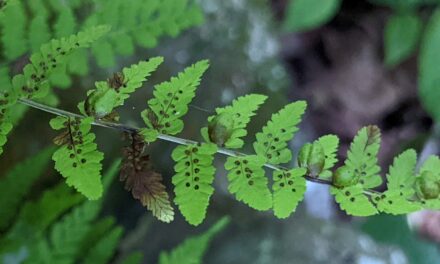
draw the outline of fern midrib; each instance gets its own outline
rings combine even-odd
[[[87,117],[60,109],[41,104],[29,99],[19,99],[19,102],[26,105],[55,115],[74,118],[79,118],[83,119]],[[90,124],[97,126],[114,129],[131,133],[139,133],[141,129],[136,127],[118,123],[108,122],[99,120],[95,120]],[[199,144],[200,142],[195,141],[172,136],[163,134],[159,134],[158,139],[178,144],[187,146],[192,145]],[[233,151],[225,148],[218,147],[216,152],[223,155],[233,157],[243,157],[248,155],[237,151]],[[304,175],[305,179],[311,182],[333,186],[331,181],[315,178],[309,175]],[[278,170],[289,171],[289,169],[285,167],[268,163],[264,163],[263,166],[270,169],[274,170]],[[376,191],[372,189],[364,189],[363,191],[365,195],[383,194],[380,192]]]

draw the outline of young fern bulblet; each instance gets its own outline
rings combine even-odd
[[[440,193],[440,187],[439,185],[440,183],[433,172],[429,171],[426,171],[422,173],[422,175],[418,178],[417,183],[418,188],[420,191],[420,193],[423,198],[429,200],[438,198]]]
[[[336,170],[333,176],[332,182],[334,186],[341,188],[342,188],[354,185],[359,181],[359,178],[355,176],[351,170],[345,166],[342,166]]]
[[[209,122],[208,127],[209,140],[219,146],[223,147],[225,143],[229,140],[233,132],[232,128],[234,127],[234,120],[233,116],[229,113],[220,113],[222,114],[217,115]]]
[[[313,177],[318,177],[324,169],[325,163],[325,156],[323,147],[318,142],[312,143],[308,143],[303,146],[300,151],[298,155],[298,163],[299,167],[306,168],[307,170],[307,174]]]

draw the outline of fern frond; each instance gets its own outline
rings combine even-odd
[[[120,227],[115,227],[99,240],[96,245],[93,246],[89,251],[87,255],[84,259],[83,263],[88,264],[104,264],[108,263],[111,258],[112,257],[121,237],[123,233],[123,229]]]
[[[321,173],[319,174],[319,178],[327,179],[331,178],[332,174],[331,170],[338,160],[337,159],[337,152],[339,145],[339,138],[335,135],[327,135],[319,138],[317,141],[322,147],[324,152],[325,157],[324,166]]]
[[[306,189],[306,181],[304,177],[307,171],[305,168],[296,168],[289,171],[283,171],[279,170],[274,172],[273,177],[274,182],[272,187],[273,191],[273,209],[276,217],[281,218],[285,218],[290,217],[291,213],[295,212],[297,206],[299,202],[303,200]]]
[[[33,14],[34,15],[29,24],[28,37],[31,52],[37,52],[42,45],[47,42],[51,39],[51,35],[48,20],[49,13],[45,5],[43,0],[33,0],[28,3]]]
[[[94,142],[95,138],[94,134],[90,132],[93,118],[77,119],[62,117],[58,117],[51,120],[50,124],[53,129],[57,130],[66,129],[62,134],[55,139],[55,143],[62,146],[52,155],[55,162],[55,169],[66,178],[66,183],[70,186],[72,186],[88,198],[93,200],[101,197],[103,190],[101,179],[101,171],[102,167],[101,162],[105,156],[97,150],[97,146]]]
[[[12,80],[14,89],[23,97],[32,98],[41,98],[47,95],[49,88],[48,79],[57,67],[63,66],[68,55],[79,48],[87,47],[102,36],[109,31],[109,27],[105,26],[101,26],[97,27],[91,28],[70,37],[57,40],[53,40],[49,43],[45,44],[41,47],[39,52],[33,54],[30,59],[31,63],[25,66],[22,74],[16,75]]]
[[[419,203],[412,201],[415,191],[415,169],[417,161],[417,155],[414,150],[410,149],[395,157],[387,175],[387,190],[382,194],[378,194],[372,195],[372,201],[376,204],[378,211],[396,215],[405,214],[419,210],[421,207]]]
[[[159,259],[159,264],[202,264],[203,256],[208,248],[210,243],[214,236],[224,229],[229,223],[229,218],[224,217],[214,224],[209,230],[202,234],[185,240],[184,242],[170,252],[161,252]]]
[[[151,211],[153,215],[161,221],[168,223],[174,219],[174,210],[169,199],[169,196],[163,183],[162,175],[153,170],[149,156],[142,156],[146,144],[140,135],[130,135],[131,145],[124,148],[124,159],[120,173],[120,180],[125,182],[125,189],[131,192],[134,198],[140,200],[143,205],[147,207],[147,209]]]
[[[84,238],[82,242],[81,243],[81,247],[78,251],[84,253],[83,256],[87,254],[89,250],[95,246],[102,238],[112,230],[115,226],[116,221],[114,217],[110,216],[97,220],[93,225],[93,229],[90,230]]]
[[[184,124],[181,118],[187,113],[189,104],[195,96],[196,89],[200,83],[201,78],[203,74],[207,69],[209,65],[208,61],[203,60],[187,68],[176,77],[171,78],[170,82],[164,82],[155,86],[154,94],[154,98],[148,100],[148,109],[143,111],[141,115],[148,128],[141,131],[142,134],[147,135],[152,131],[156,131],[163,134],[174,135],[179,133],[183,130]]]
[[[402,196],[405,198],[409,198],[414,195],[415,191],[414,187],[416,178],[415,175],[415,171],[417,160],[417,155],[414,149],[409,149],[404,152],[398,156],[394,158],[394,162],[390,167],[389,172],[387,175],[387,186],[388,190],[394,190],[402,192]]]
[[[123,55],[132,54],[136,45],[147,48],[151,48],[157,45],[159,37],[166,35],[176,36],[182,30],[200,23],[202,13],[200,8],[196,2],[192,0],[187,1],[171,0],[158,1],[156,0],[112,1],[98,0],[96,4],[94,12],[87,19],[85,24],[89,26],[101,24],[110,24],[116,33],[110,36],[108,40],[104,41],[100,41],[93,45],[92,50],[95,57],[98,63],[101,67],[109,67],[114,66],[115,62],[116,53]]]
[[[382,179],[380,175],[380,168],[377,163],[378,163],[377,157],[380,146],[380,131],[378,127],[374,126],[368,126],[361,129],[355,137],[350,147],[345,165],[351,172],[356,179],[362,184],[364,188],[373,188],[378,186],[382,183]]]
[[[99,212],[101,207],[101,203],[88,201],[73,209],[73,211],[66,215],[52,227],[48,241],[43,241],[38,245],[31,249],[31,259],[27,259],[27,263],[61,263],[65,264],[74,263],[81,247],[81,243],[88,233],[92,228],[92,222],[96,217]]]
[[[259,156],[253,155],[254,156],[234,157],[228,157],[225,167],[228,171],[229,189],[230,193],[235,194],[236,199],[243,202],[256,210],[264,211],[270,209],[272,206],[272,194],[268,187],[268,180],[265,174],[263,167],[265,159]]]
[[[176,164],[174,167],[176,174],[172,177],[172,182],[175,187],[174,190],[176,196],[174,200],[182,214],[189,223],[193,225],[198,225],[204,220],[209,203],[210,198],[214,191],[212,184],[215,174],[215,167],[212,165],[217,148],[215,144],[203,144],[199,145],[180,146],[176,147],[172,153],[172,157]]]
[[[7,137],[13,128],[13,124],[10,121],[9,117],[8,109],[1,109],[0,112],[0,156],[3,152],[3,147],[7,142]]]
[[[371,196],[372,200],[375,204],[378,210],[382,212],[394,215],[399,215],[406,214],[417,211],[422,209],[420,203],[413,201],[408,199],[403,196],[401,191],[392,189],[386,191],[382,194],[375,194]]]
[[[53,27],[54,29],[54,35],[56,38],[60,38],[65,37],[72,34],[76,31],[77,25],[77,20],[73,12],[72,7],[71,9],[68,5],[64,5],[59,8],[59,12],[57,15],[57,17]]]
[[[0,232],[4,230],[9,225],[16,214],[20,204],[25,196],[29,191],[32,185],[37,179],[48,165],[51,156],[54,150],[53,148],[47,148],[36,155],[18,164],[2,178],[0,180],[0,193],[2,193],[2,199],[0,199]]]
[[[331,187],[331,192],[335,197],[336,201],[339,205],[341,209],[345,211],[347,214],[355,216],[369,216],[374,215],[378,213],[377,209],[375,207],[368,198],[363,192],[364,190],[362,184],[358,184],[350,186],[343,188],[339,188]]]
[[[54,188],[46,191],[39,200],[27,202],[21,209],[16,221],[14,225],[6,235],[7,239],[18,240],[25,239],[29,242],[31,237],[35,237],[44,232],[58,217],[83,200],[82,196],[78,194],[73,194],[63,183]],[[24,233],[28,234],[28,237],[22,237],[23,232]]]
[[[3,50],[3,56],[9,60],[15,59],[26,53],[28,49],[26,38],[27,15],[24,7],[22,1],[15,1],[13,5],[9,5],[2,13],[1,21],[2,33],[1,38]]]
[[[260,105],[264,103],[267,98],[265,95],[253,94],[242,96],[234,100],[231,105],[221,108],[216,108],[216,115],[208,117],[209,127],[202,128],[201,133],[205,141],[215,143],[220,146],[224,146],[233,149],[240,148],[244,145],[244,141],[241,138],[247,135],[246,125],[250,122],[251,117],[255,115],[255,111],[259,109]]]
[[[288,143],[294,136],[294,134],[299,130],[297,126],[301,120],[302,115],[303,115],[307,105],[305,101],[299,101],[287,105],[277,113],[273,114],[271,120],[263,127],[262,132],[256,133],[256,141],[253,145],[256,154],[267,159],[268,162],[272,164],[279,164],[289,162],[292,158],[292,154],[288,147]]]
[[[123,69],[122,73],[117,73],[111,78],[106,81],[97,82],[95,83],[96,89],[91,90],[87,93],[88,97],[86,102],[80,103],[79,108],[84,115],[88,115],[100,118],[104,117],[110,114],[113,110],[115,108],[123,105],[125,100],[129,98],[130,94],[134,92],[141,87],[143,83],[150,75],[163,61],[163,57],[155,57],[147,61],[143,61],[139,63]]]

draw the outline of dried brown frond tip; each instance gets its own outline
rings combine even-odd
[[[125,182],[125,189],[131,192],[134,198],[140,200],[142,204],[150,210],[155,217],[164,222],[170,223],[174,218],[174,211],[169,198],[166,188],[162,182],[163,180],[162,175],[153,170],[149,156],[143,154],[146,144],[143,140],[142,137],[136,134],[129,134],[128,137],[131,141],[130,146],[125,147],[123,151],[124,158],[120,174],[120,180]]]

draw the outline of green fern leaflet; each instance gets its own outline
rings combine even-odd
[[[260,105],[264,103],[267,98],[267,96],[256,94],[249,94],[251,95],[242,96],[236,99],[232,103],[232,105],[216,109],[216,115],[208,117],[209,127],[202,128],[201,133],[206,142],[212,142],[218,145],[233,149],[240,148],[244,145],[244,141],[241,138],[247,135],[246,125],[250,122],[251,117],[255,115],[255,111],[259,109]]]
[[[355,216],[369,216],[377,214],[378,212],[374,205],[370,201],[367,196],[363,193],[364,191],[363,186],[360,184],[355,185],[343,188],[342,189],[333,187],[331,188],[331,192],[335,197],[336,201],[339,205],[341,209],[345,211],[347,214]]]
[[[272,208],[272,194],[268,187],[268,181],[263,168],[265,162],[264,158],[254,155],[253,156],[235,157],[228,157],[225,167],[228,172],[229,187],[228,188],[230,193],[235,194],[237,201],[243,201],[244,203],[257,210],[264,211]]]
[[[292,158],[292,153],[288,148],[287,144],[298,130],[297,124],[298,125],[305,110],[307,105],[305,101],[297,101],[286,106],[277,113],[273,114],[271,120],[263,127],[262,132],[256,133],[256,142],[253,144],[256,154],[262,157],[266,157],[267,161],[272,164],[279,164],[289,162]]]
[[[171,78],[170,82],[164,82],[155,86],[154,97],[148,101],[149,108],[141,113],[146,126],[148,127],[140,132],[145,136],[147,141],[154,141],[159,133],[170,135],[174,135],[179,133],[183,130],[184,124],[181,119],[188,111],[188,106],[195,96],[196,89],[200,83],[201,78],[203,74],[207,69],[209,65],[208,61],[204,60],[197,63],[187,68],[176,77]]]
[[[204,220],[211,195],[213,194],[214,190],[212,186],[216,169],[212,164],[217,148],[215,144],[202,144],[198,145],[180,146],[176,147],[172,154],[173,160],[177,162],[174,168],[176,173],[172,179],[175,189],[174,189],[176,196],[174,201],[178,205],[181,212],[187,221],[193,225],[198,225]]]
[[[303,200],[306,189],[306,181],[304,177],[307,171],[306,169],[302,168],[296,168],[289,171],[275,171],[273,175],[273,209],[276,217],[281,218],[286,218],[290,216],[295,210],[299,202]]]
[[[112,78],[111,78],[106,81],[96,82],[96,89],[90,90],[87,94],[87,101],[80,103],[79,108],[84,115],[94,116],[98,118],[104,117],[112,113],[113,109],[124,104],[124,101],[129,98],[130,94],[134,92],[142,86],[143,82],[145,82],[152,72],[154,72],[163,61],[163,57],[155,57],[147,61],[143,61],[128,68],[124,68],[121,73],[115,73]]]
[[[93,200],[102,197],[103,187],[101,181],[101,171],[102,167],[101,162],[105,156],[97,150],[97,146],[94,142],[95,138],[94,134],[90,132],[93,118],[77,119],[58,117],[51,120],[50,124],[53,129],[57,130],[66,129],[63,133],[54,140],[56,144],[62,146],[54,153],[53,158],[55,162],[55,169],[61,173],[66,179],[67,184],[74,187],[88,198]]]

